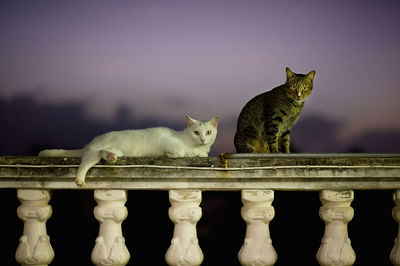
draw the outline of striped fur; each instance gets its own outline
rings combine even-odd
[[[290,153],[289,144],[290,146],[290,131],[292,127],[298,119],[303,109],[305,99],[309,96],[313,87],[313,81],[315,74],[314,70],[306,75],[293,73],[289,68],[286,68],[286,74],[287,78],[286,83],[259,95],[250,100],[244,107],[240,113],[237,125],[237,130],[234,140],[236,151],[240,153]]]

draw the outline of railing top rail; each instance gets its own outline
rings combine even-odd
[[[84,189],[134,189],[155,190],[184,189],[220,190],[264,189],[287,190],[357,189],[400,189],[400,154],[347,154],[221,154],[220,158],[215,157],[201,158],[138,158],[126,157],[120,158],[115,164],[101,163],[92,168],[88,173],[86,180],[87,185]],[[68,158],[25,156],[0,156],[0,188],[35,188],[58,189],[83,189],[75,185],[74,181],[76,170],[80,162],[80,158]]]
[[[280,154],[274,153],[221,153],[220,157],[225,158],[235,159],[260,158],[292,158],[290,159],[299,158],[319,158],[321,159],[326,158],[400,158],[400,153],[288,153],[278,153]]]

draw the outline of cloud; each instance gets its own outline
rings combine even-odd
[[[91,118],[86,115],[85,104],[76,102],[52,104],[36,100],[30,93],[9,99],[0,98],[0,121],[3,126],[0,132],[0,155],[35,155],[40,149],[49,148],[79,148],[84,146],[95,136],[114,130],[135,129],[159,126],[164,126],[179,130],[186,128],[186,121],[182,115],[182,119],[171,118],[167,119],[163,116],[158,116],[153,114],[145,116],[135,114],[134,107],[127,105],[117,105],[114,110],[115,116],[110,120],[100,120]],[[347,140],[340,137],[340,132],[345,125],[342,121],[332,119],[327,117],[315,115],[307,115],[302,117],[293,128],[291,134],[291,141],[293,145],[293,152],[316,153],[326,153],[358,151],[369,152],[382,152],[391,153],[400,151],[400,130],[371,129],[357,134],[352,138]],[[223,152],[235,152],[233,140],[236,129],[237,116],[228,114],[219,114],[218,136],[209,156],[217,156]],[[198,117],[194,115],[198,119],[210,119],[211,117]],[[176,104],[183,100],[178,99]]]
[[[183,128],[186,122],[182,118],[182,123],[178,123],[174,121],[164,121],[154,116],[143,117],[140,119],[133,119],[129,108],[123,105],[117,108],[118,118],[111,121],[97,120],[88,118],[85,112],[85,105],[78,103],[66,103],[58,104],[38,103],[29,95],[15,97],[9,100],[0,98],[0,122],[3,126],[0,132],[0,155],[36,155],[39,150],[47,148],[80,148],[87,144],[93,137],[109,131],[116,130],[142,128],[158,126],[166,126],[177,129]]]
[[[339,121],[328,118],[316,115],[302,116],[292,129],[291,134],[291,140],[294,147],[297,152],[315,153],[334,152],[343,152],[344,150],[343,143],[339,140],[338,135],[340,128],[344,125]]]
[[[400,130],[396,129],[390,130],[376,129],[374,130],[360,133],[360,134],[350,140],[348,146],[353,148],[364,152],[375,153],[400,153]]]
[[[293,128],[291,134],[291,138],[296,152],[315,153],[357,152],[382,153],[391,153],[400,152],[400,129],[390,129],[370,128],[360,132],[357,132],[354,137],[348,139],[341,137],[341,131],[347,126],[343,121],[331,119],[331,118],[315,115],[309,115],[301,118]]]

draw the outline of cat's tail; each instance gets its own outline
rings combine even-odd
[[[81,157],[83,153],[83,149],[70,150],[58,149],[47,149],[49,150],[44,150],[39,152],[38,156],[53,157]]]

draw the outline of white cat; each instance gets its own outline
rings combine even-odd
[[[162,127],[134,130],[114,131],[96,137],[82,149],[78,150],[68,150],[56,149],[44,150],[39,153],[39,156],[62,157],[68,157],[81,156],[82,160],[77,172],[75,183],[80,186],[85,186],[85,178],[87,171],[101,160],[101,158],[111,163],[116,162],[117,158],[122,156],[141,157],[146,157],[150,156],[157,157],[162,157],[166,156],[174,158],[181,157],[207,157],[211,147],[215,140],[217,133],[218,116],[213,117],[210,121],[200,121],[186,115],[188,127],[181,131],[176,131],[170,128]]]

